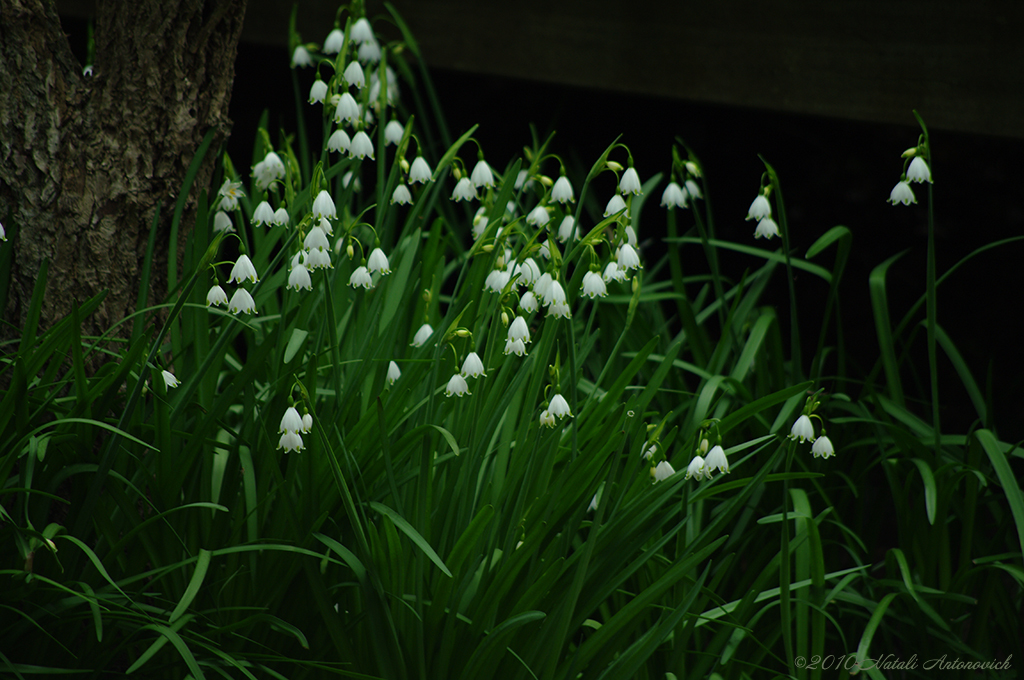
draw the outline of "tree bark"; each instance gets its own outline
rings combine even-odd
[[[174,207],[187,170],[206,132],[215,129],[214,151],[229,133],[228,105],[246,0],[97,0],[93,75],[85,76],[64,35],[52,0],[0,0],[0,219],[10,240],[0,247],[13,249],[2,337],[18,337],[26,316],[36,276],[44,259],[51,261],[40,325],[43,330],[70,312],[72,300],[82,301],[105,290],[109,291],[101,307],[82,324],[85,335],[100,335],[134,310],[150,231],[159,205],[157,244],[148,303],[159,302],[167,292],[167,257],[177,257],[195,218],[196,199],[201,188],[207,187],[216,161],[214,152],[207,156],[196,179],[182,219],[178,243],[169,243]]]

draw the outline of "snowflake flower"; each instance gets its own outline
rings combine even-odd
[[[414,336],[411,346],[416,347],[421,347],[430,337],[433,333],[432,327],[428,324],[423,324],[418,330]]]
[[[566,215],[563,219],[559,227],[557,236],[560,242],[565,242],[571,239],[579,239],[579,230],[576,226],[574,217],[571,215]]]
[[[394,190],[391,199],[391,203],[394,204],[407,205],[413,202],[410,190],[403,184],[398,184]]]
[[[224,210],[218,210],[215,215],[214,220],[214,232],[224,232],[226,233],[235,231],[229,215]]]
[[[401,371],[399,367],[395,361],[390,361],[387,373],[387,380],[389,384],[393,384],[399,379],[401,375]]]
[[[273,223],[274,217],[274,211],[266,200],[260,202],[253,214],[253,225],[256,226],[265,225],[269,226]]]
[[[461,375],[467,378],[476,378],[481,376],[486,377],[485,370],[482,361],[476,352],[472,352],[466,356],[462,366]]]
[[[826,459],[835,454],[833,445],[828,437],[824,435],[822,435],[815,440],[812,447],[812,452],[815,457],[821,457]]]
[[[322,79],[317,78],[311,86],[308,103],[313,104],[317,103],[322,104],[328,92],[328,86]]]
[[[337,219],[337,211],[333,200],[329,193],[325,190],[321,190],[313,202],[312,211],[313,216],[317,218]]]
[[[445,392],[446,396],[450,397],[454,395],[459,397],[470,394],[467,381],[460,374],[456,373],[452,377],[447,384]]]
[[[763,237],[770,240],[773,236],[780,236],[780,232],[778,226],[771,217],[765,217],[759,221],[754,234],[755,238],[759,238]]]
[[[528,326],[525,320],[522,316],[517,316],[510,326],[507,335],[508,339],[513,341],[520,340],[526,343],[531,342],[529,330]]]
[[[655,481],[663,481],[671,476],[675,474],[675,470],[667,460],[663,460],[654,468],[653,475]]]
[[[918,156],[911,161],[906,174],[907,181],[920,183],[925,182],[932,183],[930,169],[926,161],[922,158]]]
[[[226,293],[220,285],[214,285],[208,292],[206,299],[207,307],[211,306],[218,306],[222,304],[228,304],[228,298]]]
[[[432,180],[432,172],[429,165],[422,156],[418,156],[412,163],[409,173],[409,183],[425,183]]]
[[[295,49],[292,56],[291,65],[293,69],[297,67],[306,67],[313,64],[313,59],[306,47],[302,45],[298,45]]]
[[[687,208],[688,193],[680,185],[675,182],[670,182],[663,192],[660,205],[664,207],[672,208],[676,207],[683,208]]]
[[[328,35],[323,44],[323,52],[326,54],[339,54],[344,44],[344,33],[336,26]]]
[[[813,424],[807,415],[801,415],[795,422],[791,430],[789,438],[794,440],[799,439],[800,443],[807,441],[814,442],[815,438]]]
[[[728,461],[724,449],[719,445],[715,445],[708,454],[705,460],[705,466],[709,475],[714,468],[718,468],[721,473],[729,473],[729,468]]]
[[[629,194],[642,195],[641,184],[635,168],[629,167],[624,172],[620,180],[618,188],[620,193],[624,195]]]
[[[639,256],[634,248],[626,242],[618,248],[617,256],[618,266],[625,270],[641,267]]]
[[[229,277],[229,281],[240,283],[245,280],[249,280],[252,284],[258,282],[259,278],[255,269],[249,257],[245,254],[241,254],[234,264]]]
[[[555,394],[551,399],[547,410],[551,415],[560,419],[564,418],[566,416],[573,417],[567,402],[560,394]]]
[[[746,220],[754,219],[759,220],[770,217],[772,213],[770,204],[767,198],[764,194],[759,193],[753,201],[748,209]]]
[[[520,298],[519,305],[519,309],[525,312],[530,313],[537,311],[539,305],[535,295],[532,291],[528,291]]]
[[[508,338],[505,345],[504,352],[505,355],[514,354],[521,357],[526,355],[525,343],[520,339],[515,340]]]
[[[343,73],[343,77],[346,83],[350,86],[354,86],[358,89],[365,88],[365,76],[362,68],[358,61],[354,60],[348,64]]]
[[[606,266],[603,273],[603,279],[606,283],[610,283],[613,281],[625,281],[628,276],[627,270],[619,266],[619,264],[615,261],[610,261]]]
[[[286,288],[291,290],[298,291],[301,289],[310,290],[312,289],[311,277],[307,268],[302,264],[298,264],[290,270],[288,282]]]
[[[473,185],[478,188],[489,188],[494,186],[495,182],[491,168],[485,161],[481,159],[477,163],[474,168],[471,175],[471,180]]]
[[[388,258],[380,247],[377,247],[372,250],[368,259],[367,270],[372,273],[378,273],[386,275],[391,273]]]
[[[162,376],[166,388],[174,388],[178,386],[180,382],[174,375],[174,374],[166,370],[162,370]]]
[[[217,193],[222,197],[220,201],[220,210],[231,211],[238,209],[238,199],[244,197],[245,195],[241,188],[242,186],[241,182],[233,182],[230,180],[226,180]]]
[[[385,141],[385,146],[391,144],[398,145],[401,141],[404,135],[404,129],[402,125],[399,121],[392,119],[386,126],[384,131]]]
[[[314,226],[308,232],[303,242],[303,246],[305,250],[310,251],[317,249],[329,249],[330,245],[327,237],[323,229],[319,226]]]
[[[304,444],[300,434],[297,432],[287,432],[281,435],[277,449],[278,450],[284,449],[286,454],[294,451],[300,451],[304,449]]]
[[[616,193],[607,203],[603,216],[608,217],[621,211],[626,208],[625,202],[621,196]]]
[[[543,228],[547,225],[550,220],[550,216],[546,208],[542,205],[538,205],[527,215],[526,220],[527,223],[538,227]]]
[[[589,271],[583,276],[582,287],[582,294],[587,296],[593,299],[597,297],[603,297],[607,296],[607,286],[599,273],[593,271]]]
[[[551,196],[551,200],[564,204],[574,202],[574,195],[572,186],[567,177],[562,175],[555,183],[552,189]]]
[[[365,131],[360,130],[353,136],[349,151],[350,158],[357,158],[361,160],[367,156],[374,161],[374,151],[372,143]]]
[[[463,177],[457,183],[452,195],[452,200],[456,201],[476,199],[477,197],[476,190],[468,177]]]
[[[343,150],[348,152],[351,147],[351,140],[348,134],[339,127],[329,138],[326,146],[329,151],[337,153]]]
[[[283,207],[280,207],[274,212],[273,223],[276,226],[286,226],[289,222],[289,215],[287,209]]]
[[[252,314],[256,313],[255,303],[250,293],[243,288],[238,288],[233,295],[229,304],[229,311],[233,314],[237,314],[241,313],[248,314]]]
[[[900,181],[895,186],[891,192],[888,202],[894,204],[901,203],[905,205],[909,205],[916,202],[916,198],[913,193],[912,189],[907,181]]]
[[[543,410],[540,416],[540,424],[547,426],[552,428],[556,426],[557,422],[556,418],[547,410]]]
[[[374,33],[371,25],[365,17],[361,17],[353,24],[350,33],[351,40],[359,44],[374,40]]]

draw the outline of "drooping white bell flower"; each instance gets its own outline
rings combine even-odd
[[[911,187],[907,181],[900,181],[895,186],[891,192],[888,202],[894,205],[900,203],[907,205],[917,202]]]
[[[759,221],[754,234],[755,238],[763,238],[770,239],[774,236],[780,236],[780,232],[778,226],[771,217],[765,217]]]
[[[221,197],[219,206],[221,210],[228,211],[232,211],[238,209],[238,202],[240,198],[244,197],[244,193],[241,182],[233,182],[230,180],[225,180],[218,193]]]
[[[344,33],[336,26],[328,35],[324,42],[322,50],[325,54],[339,54],[344,44]]]
[[[401,375],[401,371],[399,367],[395,361],[390,361],[387,374],[387,380],[389,384],[393,384],[399,379]]]
[[[326,268],[334,268],[330,258],[330,250],[327,248],[316,248],[307,252],[308,256],[307,267],[311,270]]]
[[[495,182],[491,168],[482,158],[476,164],[471,174],[471,180],[474,186],[478,188],[489,188],[494,186]]]
[[[911,161],[906,173],[906,178],[908,182],[915,182],[920,183],[925,182],[932,183],[930,169],[926,161],[922,158],[918,156]]]
[[[654,480],[657,482],[663,481],[675,474],[675,470],[667,460],[663,460],[654,468],[653,473]]]
[[[471,352],[466,357],[462,366],[461,375],[467,378],[487,377],[485,371],[482,361],[476,352]]]
[[[290,270],[288,282],[286,288],[291,290],[298,291],[301,289],[308,290],[312,290],[311,277],[307,268],[302,264],[298,264]]]
[[[620,180],[618,187],[619,192],[624,195],[628,194],[641,195],[641,184],[635,168],[629,167],[624,172]]]
[[[255,303],[250,293],[245,288],[237,288],[230,301],[228,309],[233,314],[237,314],[241,313],[248,314],[256,314]]]
[[[337,153],[343,150],[348,152],[351,146],[351,140],[347,133],[339,127],[329,138],[326,146],[329,151]]]
[[[559,394],[555,394],[551,399],[547,411],[553,416],[559,419],[566,417],[573,417],[568,404],[564,397]]]
[[[724,450],[721,445],[716,445],[709,452],[705,460],[705,467],[709,474],[716,468],[722,473],[729,473],[729,468],[728,461]]]
[[[619,267],[623,269],[628,270],[641,267],[639,256],[634,248],[626,242],[619,247],[617,254],[617,259]]]
[[[250,259],[247,255],[243,253],[239,256],[234,265],[229,276],[229,281],[240,283],[248,279],[252,284],[258,282],[259,278],[255,268]]]
[[[383,275],[391,274],[388,258],[380,247],[375,247],[371,252],[368,258],[367,265],[367,270],[371,273],[379,273]]]
[[[323,229],[319,226],[314,226],[308,232],[303,242],[303,246],[308,252],[319,248],[326,249],[330,249],[330,243]]]
[[[828,437],[824,435],[822,435],[815,440],[812,449],[813,457],[821,457],[826,459],[835,454],[833,445]]]
[[[346,67],[343,73],[343,77],[347,85],[354,86],[358,89],[364,88],[366,83],[364,71],[357,60],[352,60]]]
[[[411,346],[415,347],[419,347],[423,346],[433,333],[432,327],[428,324],[423,324],[417,331],[414,336]]]
[[[322,79],[317,78],[311,86],[308,103],[313,104],[317,103],[322,104],[328,92],[328,86]]]
[[[226,233],[235,231],[229,215],[223,210],[218,210],[215,215],[214,220],[214,232],[224,232]]]
[[[515,340],[508,338],[505,345],[504,352],[505,355],[514,354],[521,357],[526,355],[526,346],[522,339],[517,339]]]
[[[691,461],[687,469],[686,479],[695,479],[699,482],[705,475],[706,471],[704,459],[701,456],[697,455]],[[707,478],[711,478],[709,474]]]
[[[407,205],[413,202],[411,193],[408,187],[403,184],[398,184],[394,190],[391,199],[391,204]]]
[[[409,171],[409,183],[425,183],[432,180],[432,172],[429,165],[422,156],[418,156],[413,162]]]
[[[257,207],[254,212],[252,221],[254,226],[258,226],[265,225],[270,226],[274,220],[274,211],[268,202],[264,200]]]
[[[207,307],[212,306],[218,306],[222,304],[228,304],[228,298],[225,292],[221,286],[216,284],[211,287],[207,294],[206,301]]]
[[[365,266],[359,266],[354,270],[350,276],[349,285],[353,287],[363,287],[364,289],[369,290],[373,288],[373,282],[369,272]]]
[[[313,62],[312,56],[304,45],[300,45],[295,48],[292,56],[291,63],[291,68],[312,66]]]
[[[289,215],[287,209],[283,207],[280,207],[274,212],[273,223],[276,226],[286,226],[289,222]]]
[[[302,418],[295,406],[290,406],[283,415],[279,428],[279,433],[292,432],[300,432],[303,428]]]
[[[770,204],[765,194],[759,193],[753,201],[748,209],[748,213],[745,219],[749,220],[753,219],[760,220],[771,217],[772,212]]]
[[[456,201],[476,199],[477,197],[476,190],[468,177],[462,177],[457,183],[452,195],[452,200]]]
[[[625,202],[621,196],[616,193],[607,203],[603,216],[608,217],[621,211],[626,208]]]
[[[357,158],[361,160],[367,156],[374,161],[374,151],[372,143],[365,131],[360,130],[353,136],[351,144],[349,148],[349,156],[352,158]]]
[[[603,297],[607,296],[607,288],[605,283],[601,276],[598,272],[588,271],[584,276],[582,283],[582,294],[587,296],[593,299],[597,297]]]
[[[457,373],[452,376],[446,387],[445,393],[447,397],[455,396],[459,397],[470,394],[467,380]]]
[[[401,123],[397,120],[392,119],[385,127],[384,133],[385,139],[385,146],[391,144],[398,145],[401,141],[404,134],[404,129]]]
[[[375,39],[371,38],[371,40],[365,42],[360,45],[357,51],[357,57],[360,61],[368,63],[375,63],[380,61],[381,57],[381,50],[379,44]]]
[[[339,124],[346,121],[350,124],[354,124],[359,120],[360,114],[360,110],[358,105],[353,96],[346,91],[340,97],[337,104],[333,120]]]
[[[574,195],[572,186],[567,177],[563,175],[556,181],[552,189],[551,196],[551,200],[564,204],[569,203],[574,201]]]
[[[663,192],[660,205],[663,207],[673,208],[677,207],[682,208],[687,208],[687,202],[688,196],[686,192],[680,185],[675,182],[670,182]]]
[[[277,449],[278,450],[284,449],[285,453],[289,453],[295,451],[300,451],[304,449],[304,444],[300,434],[297,432],[287,432],[281,435]]]
[[[329,193],[325,190],[321,190],[313,202],[312,211],[313,216],[318,219],[322,218],[333,219],[337,219],[337,211],[333,200]]]
[[[526,220],[527,223],[540,228],[545,227],[550,220],[550,216],[546,208],[542,205],[538,205],[527,215]]]
[[[813,425],[810,419],[807,415],[801,415],[795,422],[791,430],[789,437],[790,439],[799,440],[800,444],[806,441],[814,442],[815,438]]]
[[[559,241],[563,242],[579,238],[579,228],[576,226],[574,217],[571,215],[566,215],[561,222],[559,227],[557,236]]]
[[[522,316],[517,316],[509,327],[507,336],[509,340],[520,340],[526,343],[532,342],[531,341],[528,325]]]
[[[535,295],[532,291],[528,291],[520,298],[519,305],[519,309],[525,312],[530,313],[537,311],[539,304]]]
[[[543,410],[540,416],[540,424],[545,426],[552,427],[552,428],[556,426],[557,422],[556,418],[551,414],[549,410]]]
[[[178,386],[181,382],[171,372],[166,370],[162,370],[162,377],[164,381],[166,389],[173,388]]]

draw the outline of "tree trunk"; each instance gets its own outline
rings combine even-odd
[[[24,323],[37,273],[45,258],[50,264],[40,326],[43,330],[70,312],[72,300],[82,301],[105,290],[109,291],[101,307],[83,325],[85,335],[100,335],[134,310],[151,226],[159,206],[158,230],[148,303],[159,302],[167,292],[167,257],[177,257],[194,220],[198,190],[209,185],[216,154],[208,154],[196,179],[182,219],[178,244],[169,243],[174,207],[187,170],[206,132],[215,129],[214,151],[226,137],[231,126],[227,114],[246,0],[97,0],[94,74],[86,76],[70,49],[51,0],[0,0],[0,218],[9,238],[0,248],[11,249],[10,278],[1,336],[17,338]]]

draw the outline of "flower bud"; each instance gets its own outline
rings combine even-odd
[[[455,335],[459,337],[464,338],[471,336],[471,332],[463,328],[461,328],[455,331]]]
[[[457,166],[453,166],[453,168],[452,172],[453,176],[456,180],[460,180],[462,177],[462,173],[459,167]]]
[[[346,253],[349,259],[355,258],[354,257],[354,248],[351,242],[349,242],[346,249]]]
[[[917,156],[918,152],[917,146],[906,150],[902,153],[901,157],[906,158],[911,158]]]
[[[509,320],[508,315],[506,311],[502,311],[501,317],[502,323],[506,328],[509,324]]]
[[[553,181],[549,176],[541,175],[536,178],[545,186],[550,187],[553,185]]]
[[[701,177],[700,167],[695,163],[691,161],[686,161],[685,165],[687,172],[696,177]]]
[[[632,279],[631,289],[633,293],[636,293],[639,288],[639,279],[636,275]]]
[[[613,161],[607,161],[606,166],[607,168],[616,172],[619,172],[623,170],[623,166],[617,162]]]
[[[407,160],[403,157],[400,161],[400,166],[403,171],[408,175],[410,168],[410,166]]]
[[[432,298],[431,291],[428,289],[424,289],[422,296],[422,298],[425,302],[429,304],[431,302]]]
[[[700,443],[699,449],[702,456],[708,451],[709,443],[707,439],[703,438]]]

